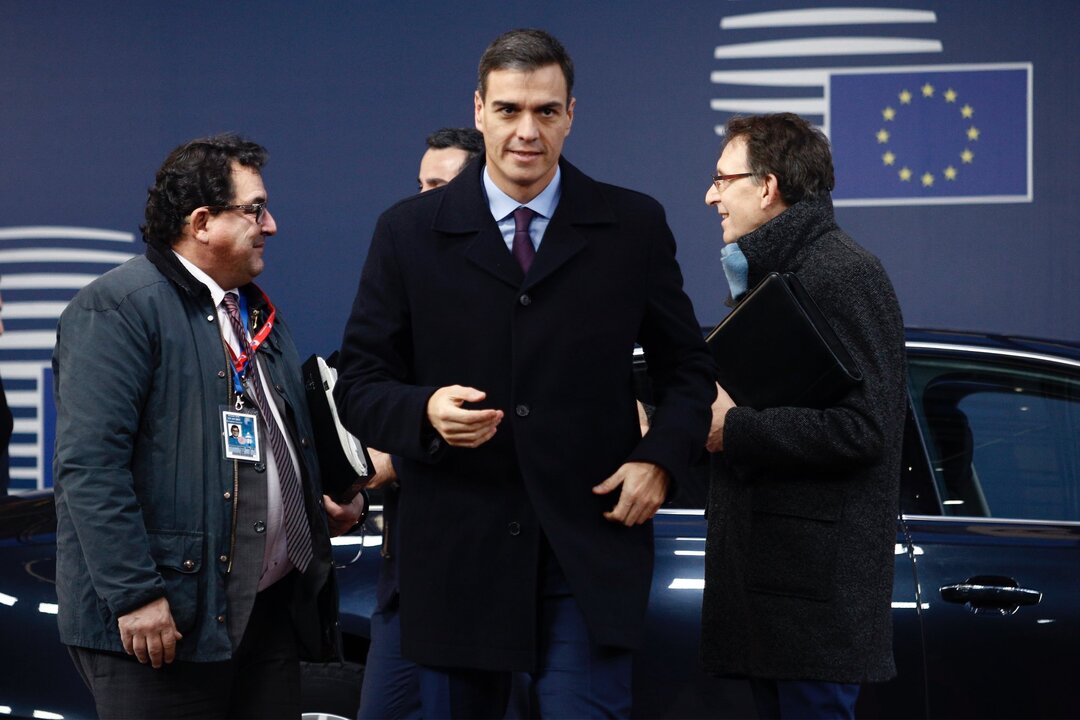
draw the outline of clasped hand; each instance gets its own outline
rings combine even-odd
[[[493,409],[466,409],[461,406],[467,402],[480,402],[486,398],[486,393],[474,388],[455,385],[439,388],[429,399],[427,405],[427,416],[431,424],[450,446],[476,448],[485,443],[493,437],[504,415],[503,410]]]

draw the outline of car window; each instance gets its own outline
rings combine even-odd
[[[922,432],[945,515],[1080,522],[1080,374],[1046,369],[1034,362],[1028,367],[1006,358],[996,361],[910,357],[909,370],[913,406]]]

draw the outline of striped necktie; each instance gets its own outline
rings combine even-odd
[[[311,533],[304,507],[303,492],[282,431],[272,414],[259,377],[257,361],[253,355],[248,361],[248,382],[255,396],[254,400],[263,419],[270,446],[275,460],[282,497],[288,558],[301,574],[305,571],[313,556]],[[227,292],[222,301],[242,348],[247,344],[247,337],[239,312],[236,294]]]

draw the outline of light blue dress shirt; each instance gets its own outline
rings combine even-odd
[[[540,194],[524,205],[537,213],[530,225],[530,238],[535,250],[539,250],[544,233],[557,206],[561,193],[561,169],[557,165],[555,175],[550,183]],[[495,185],[485,165],[483,172],[483,182],[491,212],[499,227],[508,250],[512,250],[515,227],[513,212],[523,205],[510,197]]]

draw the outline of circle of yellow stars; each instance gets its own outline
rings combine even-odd
[[[910,166],[901,164],[896,154],[886,147],[881,157],[884,166],[895,168],[900,164],[896,171],[900,182],[911,182],[916,175]],[[960,166],[973,164],[975,155],[970,146],[979,140],[980,131],[972,122],[965,131],[965,146],[958,156]],[[938,177],[930,170],[924,170],[918,178],[924,188],[932,188]],[[959,174],[958,168],[951,163],[939,171],[946,181],[955,181]],[[897,118],[898,110],[891,105],[886,107],[881,111],[884,123],[891,123]],[[876,132],[877,144],[888,145],[892,134],[885,126]],[[897,96],[901,107],[911,105],[914,95],[907,89],[903,89]],[[940,96],[948,104],[957,104],[959,97],[958,93],[949,87]],[[919,89],[923,98],[929,100],[933,99],[937,91],[928,81]],[[971,105],[965,103],[958,109],[964,120],[973,120],[975,111]]]

